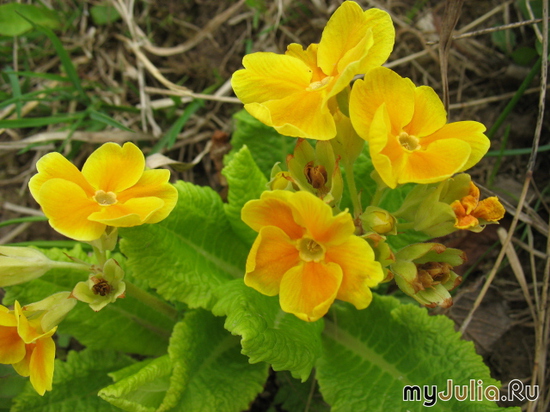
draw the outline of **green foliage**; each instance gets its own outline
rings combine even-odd
[[[176,325],[170,341],[169,354],[150,362],[146,362],[140,370],[128,372],[134,365],[118,376],[117,382],[100,391],[100,397],[127,411],[219,411],[236,412],[246,409],[248,405],[261,390],[267,375],[267,364],[250,365],[245,357],[241,355],[239,341],[223,329],[223,319],[213,317],[210,313],[203,310],[188,312],[184,319]]]
[[[251,363],[264,362],[269,362],[274,370],[289,370],[294,377],[301,378],[303,382],[309,377],[312,368],[321,351],[321,344],[320,335],[323,328],[323,320],[311,323],[303,322],[293,315],[283,312],[280,307],[277,297],[268,297],[244,285],[244,281],[239,278],[219,289],[219,300],[213,310],[214,314],[220,316],[228,316],[224,327],[234,334],[241,336],[242,353],[249,357]]]
[[[23,4],[14,2],[0,5],[0,35],[11,36],[19,36],[32,29],[32,25],[29,21],[51,29],[58,29],[61,25],[60,19],[55,11],[49,9],[28,4]]]
[[[116,370],[131,364],[133,360],[117,352],[105,350],[93,350],[87,349],[79,352],[69,352],[66,363],[56,359],[53,383],[54,390],[42,396],[37,394],[28,382],[26,389],[14,399],[14,405],[10,412],[67,412],[84,411],[105,412],[120,411],[97,396],[97,391],[112,381],[107,374],[111,371]]]
[[[141,226],[120,230],[122,238],[121,249],[128,258],[127,267],[136,278],[146,281],[166,300],[183,302],[192,307],[210,308],[215,302],[214,291],[217,287],[235,278],[243,276],[248,247],[234,233],[226,216],[221,198],[210,188],[197,186],[183,181],[176,184],[179,195],[178,203],[169,217],[158,224]]]
[[[445,390],[447,379],[453,379],[454,384],[469,385],[471,379],[482,379],[484,387],[491,385],[500,386],[491,376],[481,357],[476,354],[473,343],[461,340],[460,334],[454,331],[454,323],[445,316],[429,316],[426,309],[400,303],[394,298],[375,295],[372,303],[366,310],[357,311],[349,304],[335,305],[332,314],[332,320],[327,320],[323,336],[323,353],[317,365],[317,376],[323,395],[334,411],[396,411],[401,410],[420,411],[426,409],[422,402],[402,401],[404,385],[437,385],[439,391]],[[438,401],[437,411],[464,411],[479,412],[500,410],[496,403],[488,401],[459,401],[453,398],[448,401]]]
[[[153,310],[132,296],[117,300],[116,304],[110,305],[98,312],[92,311],[88,305],[79,302],[59,326],[59,331],[73,336],[81,342],[91,348],[116,350],[144,355],[158,355],[165,352],[173,322],[164,316]],[[83,271],[67,269],[52,269],[43,276],[30,282],[6,288],[6,294],[3,300],[3,305],[12,305],[16,299],[23,305],[38,301],[56,292],[71,290],[77,282],[87,280],[88,273]],[[83,260],[89,259],[87,255],[78,244],[74,249],[66,251],[57,248],[40,250],[52,260],[63,261],[70,261],[67,255]],[[124,268],[124,258],[119,255],[114,257]]]
[[[266,190],[267,180],[256,164],[246,144],[237,152],[232,157],[226,167],[222,170],[222,174],[227,178],[229,188],[228,197],[228,203],[224,205],[225,212],[233,229],[238,236],[249,245],[252,245],[257,233],[253,230],[241,220],[241,209],[247,201],[254,199],[258,199],[263,191]]]
[[[257,165],[267,179],[270,177],[270,173],[273,166],[277,161],[286,164],[286,156],[292,153],[297,139],[292,137],[283,136],[278,133],[272,128],[265,125],[254,118],[243,110],[234,115],[235,127],[231,142],[233,149],[229,156],[231,156],[238,151],[246,144]]]

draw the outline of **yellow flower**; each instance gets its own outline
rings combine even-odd
[[[51,336],[56,332],[57,326],[47,331],[41,330],[41,318],[27,319],[20,305],[16,300],[14,310],[10,311],[5,307],[0,305],[0,350],[0,364],[11,364],[18,373],[23,376],[30,376],[30,381],[35,390],[41,395],[52,389],[55,352],[55,344]]]
[[[290,136],[326,140],[336,136],[336,126],[332,115],[337,105],[328,102],[348,85],[353,77],[383,63],[388,57],[393,47],[395,35],[392,21],[387,13],[378,9],[371,9],[364,12],[358,4],[352,1],[345,1],[335,12],[328,22],[324,30],[319,44],[312,44],[305,50],[299,44],[289,44],[285,55],[263,52],[250,54],[244,57],[243,62],[245,69],[235,72],[232,78],[233,89],[249,113],[267,125],[275,128],[279,133]]]
[[[456,216],[456,220],[455,227],[459,229],[467,229],[475,232],[479,232],[483,229],[485,224],[492,222],[496,222],[504,217],[505,209],[499,201],[497,197],[492,196],[479,202],[480,194],[479,188],[472,182],[470,182],[469,194],[461,199],[453,202],[451,206]]]
[[[304,321],[315,321],[325,315],[335,299],[351,302],[358,310],[367,307],[372,299],[370,288],[376,286],[384,277],[381,265],[374,260],[374,252],[366,241],[354,235],[355,227],[350,214],[345,211],[333,217],[331,207],[309,192],[293,192],[277,190],[270,192],[264,192],[259,200],[249,201],[242,209],[242,220],[259,233],[249,254],[246,265],[245,284],[268,296],[279,295],[282,310],[295,315]]]
[[[418,183],[433,183],[441,181],[459,172],[467,170],[477,163],[487,151],[490,145],[488,138],[483,134],[486,126],[474,121],[464,121],[447,124],[446,112],[441,101],[433,89],[427,86],[416,87],[409,79],[401,77],[390,69],[379,67],[371,70],[364,79],[354,83],[350,99],[350,116],[354,127],[359,135],[368,142],[372,161],[376,170],[386,185],[394,189],[399,184],[411,182]]]
[[[113,143],[106,143],[91,154],[80,171],[59,153],[50,153],[41,158],[37,163],[38,173],[28,183],[32,195],[42,208],[52,227],[65,236],[82,241],[91,241],[100,238],[107,226],[118,227],[129,227],[149,223],[156,223],[166,218],[177,202],[177,191],[169,182],[169,170],[145,170],[145,162],[143,154],[138,147],[131,143],[125,143],[123,147]]]

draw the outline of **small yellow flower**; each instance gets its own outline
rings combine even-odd
[[[467,229],[476,232],[480,232],[486,223],[496,222],[504,217],[505,209],[499,201],[497,197],[492,196],[479,202],[480,194],[479,188],[472,182],[470,182],[469,194],[462,199],[454,201],[451,206],[456,216],[456,220],[455,227],[459,229]]]
[[[304,321],[315,321],[324,316],[335,299],[351,302],[358,310],[367,307],[372,299],[370,288],[376,286],[384,277],[381,265],[374,260],[374,252],[366,241],[354,235],[355,227],[350,214],[345,211],[333,217],[331,207],[309,192],[272,191],[263,193],[259,200],[249,201],[242,209],[242,220],[259,233],[248,256],[246,267],[245,284],[268,296],[280,295],[281,310],[295,315]]]
[[[393,49],[395,34],[392,21],[387,13],[378,9],[371,9],[364,12],[358,4],[352,1],[345,1],[333,14],[324,30],[319,44],[312,44],[305,50],[299,44],[289,44],[285,55],[263,52],[250,54],[244,57],[243,62],[245,69],[235,72],[232,79],[232,85],[236,95],[245,105],[245,109],[252,115],[267,125],[275,128],[279,133],[290,136],[326,140],[336,136],[336,127],[333,115],[335,105],[328,102],[347,86],[356,74],[366,73],[370,68],[383,64]]]
[[[19,303],[16,300],[14,310],[10,311],[5,307],[0,305],[0,364],[11,364],[18,373],[23,376],[30,376],[30,381],[35,390],[41,395],[52,389],[55,352],[55,344],[51,336],[56,332],[57,326],[47,331],[42,330],[40,318],[27,319]]]
[[[118,227],[129,227],[149,223],[156,223],[166,218],[177,202],[177,191],[169,182],[169,170],[145,170],[145,160],[143,154],[138,147],[131,143],[125,143],[123,147],[113,143],[106,143],[91,154],[80,171],[59,153],[50,153],[41,158],[37,163],[38,173],[28,183],[32,195],[42,208],[52,227],[65,236],[82,241],[92,241],[101,237],[107,226]]]
[[[385,184],[391,188],[403,183],[435,183],[450,177],[454,174],[469,169],[479,161],[487,151],[490,145],[488,138],[483,134],[486,126],[474,121],[464,121],[447,124],[447,116],[443,104],[433,89],[427,86],[416,87],[409,79],[401,77],[390,69],[379,67],[371,70],[364,79],[354,83],[350,99],[350,116],[354,127],[359,135],[368,142],[373,165]]]

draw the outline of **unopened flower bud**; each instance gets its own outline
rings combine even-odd
[[[86,265],[69,262],[59,262],[51,260],[41,252],[33,248],[27,247],[0,246],[0,287],[10,286],[30,281],[40,277],[53,268],[66,268],[88,270],[88,266]]]
[[[397,233],[396,228],[396,218],[387,211],[381,208],[370,205],[360,217],[365,232],[374,232],[381,235],[390,234],[394,235]]]
[[[74,307],[78,301],[71,297],[71,292],[66,291],[53,294],[40,301],[23,306],[22,309],[28,319],[40,318],[40,324],[43,331],[48,331],[57,326]]]

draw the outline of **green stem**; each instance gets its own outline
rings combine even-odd
[[[91,265],[82,263],[69,262],[53,261],[52,267],[53,266],[56,268],[63,268],[77,270],[81,270],[89,272],[91,268]]]
[[[128,281],[124,281],[126,285],[126,293],[131,296],[135,298],[149,307],[164,315],[173,320],[178,320],[178,311],[170,305],[136,286]]]
[[[353,215],[355,219],[362,213],[362,209],[360,203],[357,190],[354,175],[353,164],[344,160],[344,168],[346,175],[346,181],[350,195],[353,207]]]

